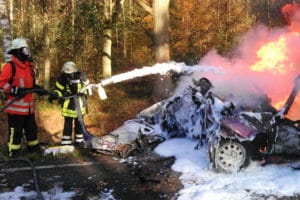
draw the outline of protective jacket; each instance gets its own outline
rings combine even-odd
[[[85,115],[87,112],[87,101],[86,94],[82,94],[81,91],[82,88],[89,83],[89,81],[86,76],[83,72],[78,71],[74,73],[70,75],[70,74],[63,73],[58,79],[55,84],[55,88],[54,92],[58,94],[59,97],[63,97],[63,101],[61,101],[62,107],[61,114],[65,117],[77,118],[77,114],[75,104],[74,98],[71,97],[74,95],[78,95],[79,97],[79,102],[82,115]],[[70,97],[72,98],[67,98]]]
[[[33,69],[29,61],[25,60],[23,64],[21,61],[19,61],[13,54],[12,58],[12,62],[14,62],[15,66],[15,72],[14,77],[11,83],[9,83],[10,80],[12,76],[12,68],[11,63],[6,63],[4,66],[0,75],[0,89],[4,90],[7,95],[7,99],[6,103],[10,102],[15,97],[10,95],[10,91],[11,87],[16,86],[19,88],[23,88],[28,89],[33,87],[35,80],[35,74]],[[13,103],[7,108],[6,107],[5,112],[9,114],[24,115],[29,115],[34,113],[34,97],[32,93],[27,93],[24,97],[19,99]]]

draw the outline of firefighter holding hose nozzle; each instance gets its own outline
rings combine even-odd
[[[62,145],[73,145],[73,139],[72,135],[73,129],[73,123],[74,125],[75,140],[74,145],[77,146],[82,145],[84,141],[83,130],[81,125],[84,124],[79,120],[84,120],[80,117],[78,117],[78,111],[83,117],[87,112],[87,94],[86,90],[82,93],[82,89],[88,85],[89,81],[86,74],[77,69],[76,65],[73,61],[69,61],[63,64],[62,72],[55,83],[55,88],[47,100],[51,103],[58,98],[61,105],[61,113],[64,118],[64,125],[63,132],[61,140]],[[77,99],[79,105],[79,106],[75,104]],[[76,106],[81,107],[76,109]]]

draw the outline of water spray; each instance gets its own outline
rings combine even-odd
[[[165,75],[172,71],[173,72],[180,74],[190,74],[196,71],[201,72],[214,71],[217,69],[213,68],[206,67],[192,66],[187,66],[183,63],[177,63],[173,63],[161,64],[157,64],[153,66],[149,67],[145,67],[137,69],[127,72],[115,75],[111,77],[104,79],[100,82],[95,84],[90,84],[85,88],[82,90],[88,90],[89,95],[92,95],[92,89],[97,89],[98,94],[100,99],[106,99],[107,97],[106,93],[105,92],[104,87],[109,85],[121,82],[140,77],[142,77],[154,74],[158,74]]]

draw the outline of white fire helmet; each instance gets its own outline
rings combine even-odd
[[[77,72],[77,68],[74,62],[70,61],[66,62],[63,66],[62,71],[63,72],[67,74],[70,74],[76,72]]]
[[[24,47],[28,49],[29,52],[29,50],[27,40],[28,39],[24,38],[20,37],[21,38],[17,38],[12,41],[12,43],[11,47],[7,53],[10,54],[12,53],[12,50],[21,49],[19,48],[24,48]]]
[[[13,40],[12,43],[11,50],[15,49],[19,49],[23,47],[24,47],[28,48],[28,44],[26,39],[24,38],[17,38]]]

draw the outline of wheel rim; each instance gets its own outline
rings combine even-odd
[[[243,165],[246,159],[246,151],[245,147],[241,144],[236,142],[228,142],[224,144],[217,149],[215,158],[217,166],[221,167],[224,170],[230,172],[235,172],[239,170],[242,165]]]

